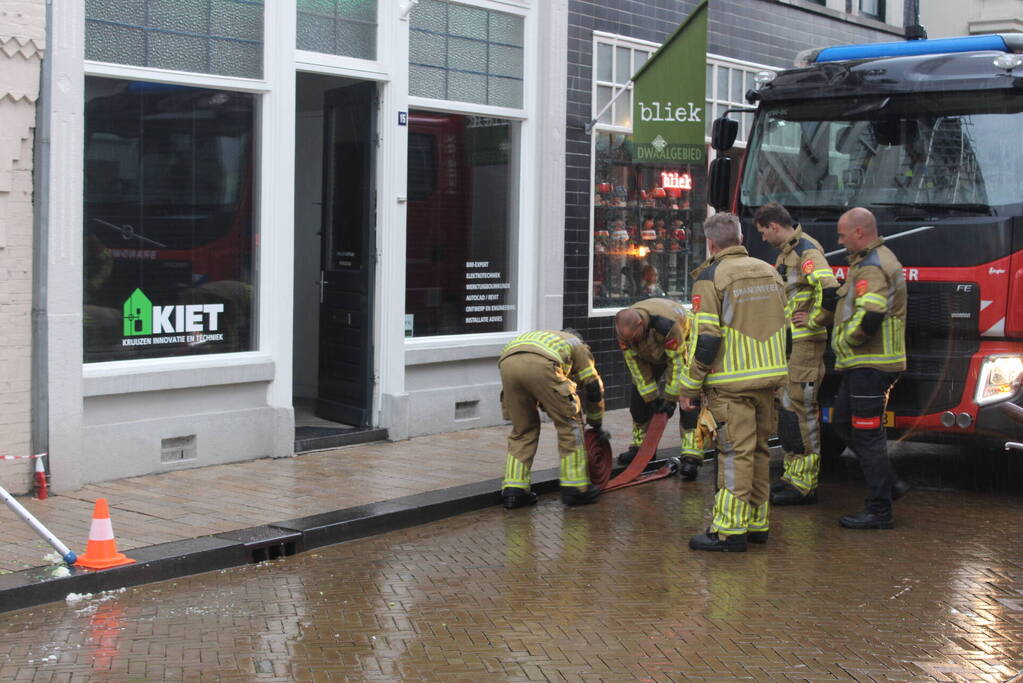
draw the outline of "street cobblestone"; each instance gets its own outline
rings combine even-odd
[[[688,537],[706,525],[713,494],[712,478],[706,469],[695,484],[673,478],[604,495],[596,505],[566,509],[551,495],[534,508],[506,511],[499,507],[273,561],[5,614],[0,629],[0,680],[35,681],[730,681],[734,680],[1009,681],[1023,669],[1023,514],[1017,495],[987,492],[916,490],[897,504],[895,530],[856,532],[838,528],[837,517],[861,505],[862,482],[827,480],[818,506],[773,509],[770,542],[742,554],[693,553],[686,548]]]

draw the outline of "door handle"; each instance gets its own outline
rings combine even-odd
[[[321,270],[320,279],[314,282],[319,285],[319,301],[321,304],[324,303],[324,286],[329,283],[324,279],[324,271]]]

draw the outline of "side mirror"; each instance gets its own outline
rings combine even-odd
[[[711,162],[709,173],[708,202],[718,211],[725,211],[730,208],[731,180],[731,168],[732,160],[727,157],[718,157]]]
[[[738,122],[725,117],[721,117],[714,120],[712,126],[711,145],[714,149],[720,152],[727,151],[732,148],[737,137],[738,131]]]

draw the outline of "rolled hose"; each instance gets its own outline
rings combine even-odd
[[[609,440],[601,437],[601,431],[590,428],[586,428],[584,435],[584,444],[586,452],[589,477],[592,484],[602,488],[609,481],[612,470],[613,456]]]

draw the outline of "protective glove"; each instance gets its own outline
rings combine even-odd
[[[654,413],[663,413],[670,419],[674,413],[677,406],[678,405],[676,401],[672,401],[662,398],[654,399],[653,406]]]
[[[681,428],[688,431],[696,428],[701,408],[699,399],[694,401],[694,409],[683,411],[681,415]]]
[[[602,422],[589,422],[589,429],[595,432],[599,441],[605,441],[609,443],[611,436],[609,432],[603,429]]]

